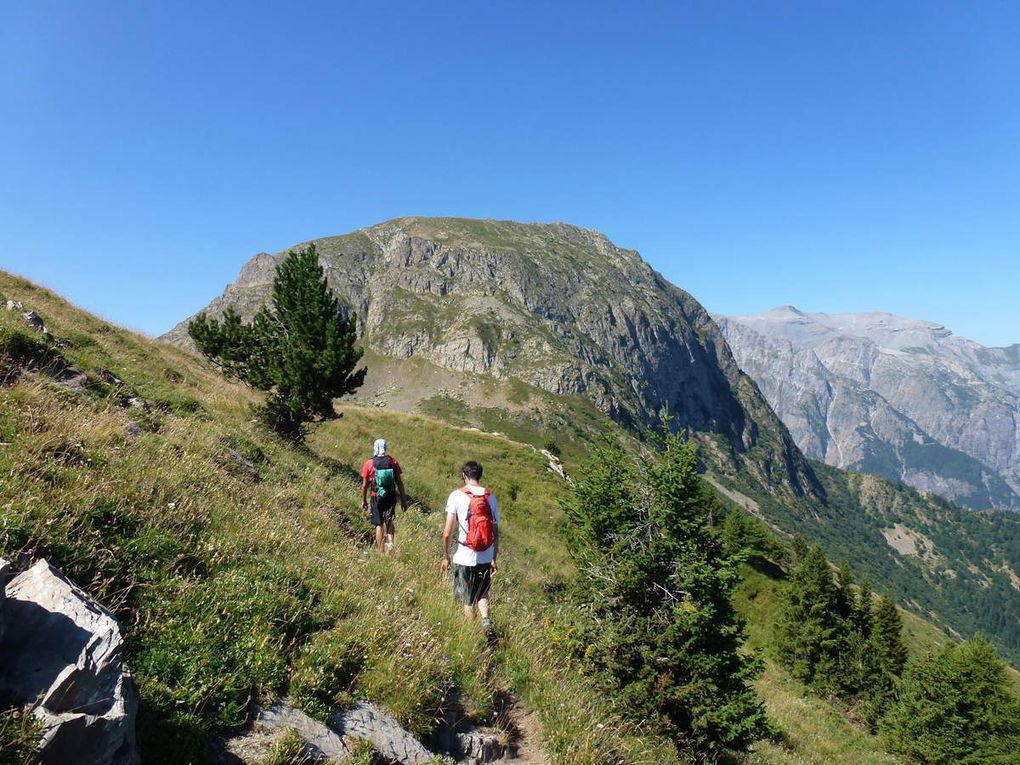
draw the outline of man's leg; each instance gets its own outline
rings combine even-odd
[[[471,581],[471,568],[455,563],[453,565],[453,586],[454,602],[462,605],[465,618],[471,621],[474,617],[474,608],[471,604],[472,600]]]
[[[492,627],[492,622],[490,618],[489,603],[489,592],[491,581],[491,564],[484,564],[479,566],[477,570],[478,580],[477,603],[478,610],[482,619],[482,627],[488,633]]]
[[[382,514],[382,510],[377,495],[372,495],[370,502],[371,520],[375,527],[375,548],[380,551],[384,550],[385,527],[385,519]]]
[[[394,520],[392,516],[390,516],[386,524],[386,533],[387,537],[385,541],[392,547],[395,547],[395,531]]]

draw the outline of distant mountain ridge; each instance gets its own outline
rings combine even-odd
[[[940,324],[882,313],[846,314],[804,313],[789,305],[758,314],[733,317],[714,316],[742,369],[751,375],[806,455],[835,466],[871,472],[931,491],[975,509],[994,507],[1020,511],[1020,345],[992,349],[957,336]]]

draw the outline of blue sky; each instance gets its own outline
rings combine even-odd
[[[746,314],[789,302],[808,312],[882,310],[942,322],[957,333],[991,346],[1020,342],[1020,2],[976,2],[521,2],[211,3],[63,2],[0,0],[0,266],[52,287],[75,302],[119,323],[157,335],[216,296],[249,256],[404,215],[452,215],[569,222],[601,230],[619,245],[638,249],[652,265],[715,312]]]

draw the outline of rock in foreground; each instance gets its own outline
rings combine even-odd
[[[137,696],[123,660],[123,637],[115,617],[62,575],[56,568],[42,560],[7,584],[0,623],[6,627],[0,635],[0,697],[15,704],[30,704],[45,729],[37,761],[43,765],[132,765],[139,761],[135,739]]]

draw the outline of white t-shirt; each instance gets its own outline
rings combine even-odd
[[[447,515],[456,515],[459,529],[457,550],[451,559],[454,563],[465,566],[473,566],[479,564],[492,562],[494,554],[494,545],[481,552],[477,552],[463,544],[459,544],[466,540],[468,525],[468,513],[470,506],[470,499],[462,489],[457,489],[450,494],[446,506]],[[498,525],[500,521],[498,504],[494,495],[490,494],[489,499],[494,523]],[[476,495],[482,495],[485,491],[484,487],[468,485],[466,488]]]

